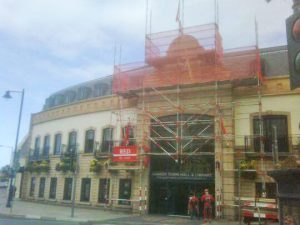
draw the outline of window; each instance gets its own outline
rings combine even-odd
[[[113,144],[113,128],[107,128],[103,129],[102,146],[101,151],[104,152],[112,152]]]
[[[47,98],[45,102],[44,109],[46,109],[50,108],[54,106],[54,98],[52,97],[48,97],[50,98]]]
[[[50,143],[50,136],[48,135],[44,137],[43,153],[43,156],[48,156],[49,155]]]
[[[131,146],[135,144],[134,135],[134,127],[130,126],[132,125],[128,125],[122,128],[122,145],[125,146]]]
[[[54,155],[59,155],[61,152],[61,142],[62,136],[61,134],[57,134],[55,135],[54,148]]]
[[[71,178],[65,178],[64,192],[63,199],[64,200],[71,200],[72,190],[72,185],[73,179]]]
[[[55,199],[56,197],[57,180],[57,179],[55,176],[54,178],[52,177],[50,181],[50,185],[49,198],[51,199]]]
[[[34,197],[35,187],[35,177],[31,177],[30,187],[30,191],[29,195],[30,197]]]
[[[65,96],[61,94],[59,94],[55,96],[54,99],[54,105],[56,106],[64,104],[65,100]]]
[[[108,203],[109,197],[110,181],[110,179],[100,179],[99,183],[98,198],[98,202],[101,203]]]
[[[81,192],[80,201],[83,201],[88,202],[90,199],[90,195],[91,179],[89,178],[84,178],[82,179],[81,188]]]
[[[39,196],[38,194],[39,198],[44,198],[45,184],[46,178],[45,177],[41,177],[40,179],[39,192]]]
[[[95,137],[94,133],[95,134],[94,130],[88,130],[87,132],[86,130],[85,141],[85,150],[83,150],[87,153],[89,153],[93,152],[94,144],[94,135]]]
[[[81,100],[86,99],[90,97],[92,92],[91,88],[87,87],[79,87],[78,92],[78,100]]]
[[[96,84],[94,87],[94,97],[97,97],[106,95],[108,93],[108,89],[109,89],[107,84],[103,83],[98,83],[100,84]]]
[[[287,116],[281,115],[267,115],[269,116],[264,116],[262,117],[263,123],[263,133],[264,151],[267,152],[272,152],[272,150],[274,143],[274,127],[278,128],[277,129],[277,130],[278,152],[287,152],[288,150],[288,135]],[[255,117],[253,121],[253,132],[255,136],[254,141],[254,150],[258,152],[260,151],[260,139],[258,136],[260,133],[260,122],[258,117]]]
[[[65,100],[66,104],[74,102],[76,99],[76,92],[74,91],[68,91],[65,95]]]
[[[265,193],[266,191],[266,197],[269,198],[276,198],[276,183],[265,183],[265,189],[266,187]],[[258,182],[256,184],[255,182],[256,194],[257,196],[262,197],[262,193],[263,191],[262,187],[262,183]]]
[[[40,150],[40,137],[36,137],[35,140],[34,153],[34,157],[37,158],[38,158]]]
[[[120,205],[130,205],[130,201],[128,201],[131,197],[131,179],[120,179],[119,186],[119,199],[122,199],[118,201]]]
[[[68,147],[68,151],[71,152],[75,151],[76,153],[76,148],[77,134],[74,130],[73,132],[70,132],[69,135]]]

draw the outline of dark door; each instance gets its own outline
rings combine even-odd
[[[188,215],[188,200],[190,195],[195,192],[195,193],[199,198],[202,196],[204,188],[209,188],[210,193],[214,195],[214,186],[213,182],[202,181],[186,180],[167,181],[165,180],[157,180],[151,182],[150,203],[150,213],[162,214],[181,215]],[[200,202],[199,206],[200,210],[200,217],[202,210],[202,205]]]

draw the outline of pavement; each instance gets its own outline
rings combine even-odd
[[[138,225],[142,224],[147,225],[154,225],[158,224],[171,225],[179,225],[184,224],[188,225],[205,224],[200,220],[192,220],[188,217],[182,216],[148,215],[140,215],[101,209],[75,207],[75,217],[70,217],[71,213],[71,209],[70,206],[53,205],[48,204],[16,200],[14,201],[12,210],[5,207],[6,201],[6,193],[5,189],[0,189],[0,225],[101,225],[113,225]],[[221,221],[214,221],[209,224],[212,225],[237,225],[237,222]]]

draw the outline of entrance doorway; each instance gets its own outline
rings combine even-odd
[[[184,215],[184,216],[188,215],[188,200],[191,194],[195,192],[199,200],[202,195],[205,188],[209,189],[211,194],[213,194],[214,188],[213,182],[209,181],[182,180],[173,180],[168,181],[164,180],[154,180],[151,182],[150,203],[150,213],[158,214],[179,215]],[[202,216],[202,205],[200,202],[199,206],[200,216]]]
[[[151,126],[151,152],[156,153],[151,156],[150,185],[150,196],[149,209],[150,213],[180,215],[188,215],[188,200],[190,195],[195,192],[200,199],[205,188],[209,188],[210,193],[214,195],[214,173],[215,169],[214,154],[214,121],[213,117],[208,115],[186,114],[180,114],[161,117],[157,120],[153,120]]]

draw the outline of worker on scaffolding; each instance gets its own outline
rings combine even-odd
[[[209,194],[209,192],[207,188],[206,190],[205,188],[204,193],[201,198],[201,203],[202,201],[204,205],[203,206],[203,218],[205,223],[208,218],[209,223],[211,221],[212,217],[212,204],[215,200],[213,196]]]
[[[195,217],[197,218],[199,215],[199,210],[198,205],[199,201],[195,193],[195,192],[189,197],[188,206],[188,212],[190,216],[191,220],[192,219]]]

